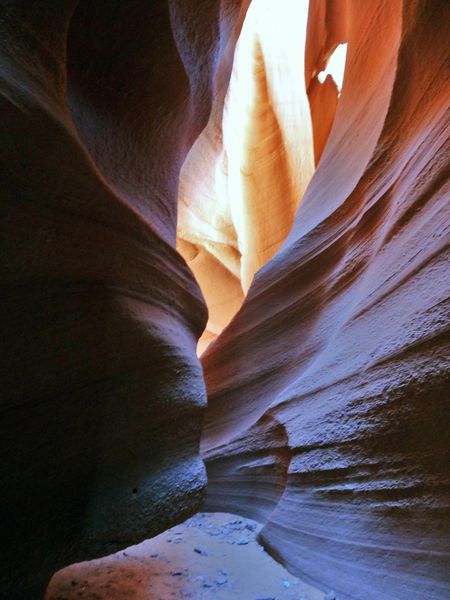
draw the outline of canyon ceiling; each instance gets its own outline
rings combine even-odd
[[[0,17],[0,123],[2,340],[0,444],[2,459],[0,594],[9,599],[41,598],[52,572],[70,563],[104,555],[159,533],[202,508],[243,514],[264,523],[260,541],[294,573],[348,600],[443,600],[450,596],[449,485],[449,258],[450,4],[445,0],[317,0],[304,1],[236,0],[3,0]],[[346,71],[341,93],[331,77],[319,78],[336,46],[347,43]]]

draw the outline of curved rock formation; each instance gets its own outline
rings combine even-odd
[[[448,238],[449,214],[449,69],[450,9],[447,1],[381,0],[377,2],[312,0],[307,47],[306,81],[316,123],[321,101],[311,85],[337,43],[348,41],[345,81],[331,130],[317,168],[296,215],[292,231],[279,251],[257,274],[239,313],[202,357],[209,398],[202,446],[210,476],[208,509],[233,510],[266,521],[260,538],[290,569],[326,589],[336,589],[339,598],[374,600],[442,600],[450,595],[448,526],[449,522],[448,430],[449,368]]]
[[[2,223],[1,227],[2,333],[2,389],[0,443],[2,460],[0,594],[11,599],[40,597],[53,571],[71,562],[103,555],[157,533],[192,514],[202,502],[206,480],[198,446],[205,395],[201,369],[196,356],[196,342],[206,323],[206,310],[197,283],[175,248],[178,172],[190,146],[209,118],[217,53],[221,52],[218,33],[226,10],[228,29],[222,31],[222,41],[233,37],[240,3],[192,0],[112,2],[107,0],[11,1],[2,3],[0,47]]]
[[[201,353],[229,322],[240,306],[256,271],[274,255],[288,234],[297,208],[314,170],[311,119],[301,58],[305,52],[305,44],[308,3],[295,0],[283,0],[282,9],[275,9],[272,0],[256,0],[251,3],[246,13],[232,65],[227,62],[221,71],[232,71],[226,95],[222,89],[218,93],[209,123],[191,150],[182,171],[180,182],[178,247],[199,281],[209,309],[209,321],[199,349]]]
[[[208,320],[201,289],[211,310],[203,347],[217,337],[202,359],[209,399],[202,446],[209,476],[208,508],[243,513],[264,523],[260,539],[289,569],[326,589],[335,588],[340,600],[442,600],[449,596],[448,403],[449,391],[448,270],[450,84],[449,69],[450,10],[447,0],[310,0],[308,28],[299,23],[308,10],[302,0],[133,0],[124,3],[105,0],[4,0],[0,17],[2,376],[0,443],[2,461],[0,593],[11,599],[39,598],[52,572],[68,563],[104,555],[157,533],[196,511],[205,496],[206,477],[198,449],[205,399],[204,379],[195,348]],[[334,49],[348,42],[347,67],[341,95],[331,78],[319,77]],[[181,203],[177,236],[177,197]]]

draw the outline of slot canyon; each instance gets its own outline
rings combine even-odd
[[[221,535],[236,535],[235,550],[247,561],[238,527],[253,531],[261,556],[318,591],[317,600],[450,600],[450,273],[450,3],[445,0],[4,0],[0,2],[1,353],[1,514],[0,599],[42,600],[53,574],[72,564],[101,558],[162,535],[186,522],[184,531],[202,539],[210,521]],[[125,595],[85,595],[86,600],[145,599],[129,590]],[[82,595],[74,586],[73,594],[46,596],[50,600],[74,600]],[[147,600],[168,600],[177,596],[153,594],[149,575]],[[231,599],[258,600],[237,591]],[[237,521],[220,521],[222,513],[236,515]]]

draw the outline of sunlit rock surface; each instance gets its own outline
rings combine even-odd
[[[1,293],[2,372],[0,442],[2,461],[0,591],[1,598],[40,598],[53,571],[71,562],[100,556],[142,540],[191,515],[200,506],[207,482],[198,450],[202,413],[205,402],[204,382],[196,354],[197,340],[206,325],[206,308],[193,275],[175,249],[177,192],[180,167],[193,141],[208,121],[212,97],[212,85],[220,43],[232,38],[240,4],[226,3],[228,30],[219,33],[223,21],[218,2],[187,0],[166,2],[54,1],[9,1],[1,4],[0,33]]]
[[[282,9],[275,7],[272,0],[253,0],[246,12],[232,65],[228,54],[224,55],[214,108],[207,126],[192,148],[182,169],[179,195],[178,248],[193,271],[205,296],[209,311],[208,325],[199,346],[200,353],[222,330],[239,308],[256,271],[274,255],[290,231],[296,210],[314,170],[314,152],[310,113],[303,69],[308,3],[295,0],[283,0]],[[231,70],[226,95],[223,88],[223,74]]]
[[[260,539],[287,567],[326,590],[335,589],[339,598],[374,600],[442,600],[449,597],[449,355],[448,250],[449,228],[449,71],[450,7],[447,1],[380,0],[376,2],[312,2],[306,54],[306,71],[314,122],[320,114],[320,102],[311,86],[337,43],[348,42],[346,74],[327,144],[316,153],[318,167],[298,209],[292,231],[279,251],[257,274],[239,313],[202,357],[209,398],[202,446],[210,477],[208,509],[232,510],[264,521]]]

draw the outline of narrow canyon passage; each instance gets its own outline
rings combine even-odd
[[[181,169],[178,202],[177,248],[184,257],[199,283],[209,311],[209,321],[197,347],[200,356],[239,310],[255,273],[274,255],[289,233],[297,210],[326,142],[325,135],[317,142],[317,133],[324,125],[323,106],[313,122],[304,69],[300,57],[305,55],[309,3],[285,0],[282,10],[273,11],[273,3],[267,0],[253,0],[245,14],[234,54],[223,56],[222,71],[229,70],[229,81],[215,98],[208,123],[193,145]],[[131,596],[143,600],[167,600],[171,598],[271,600],[323,600],[326,594],[294,577],[265,552],[255,539],[267,515],[261,511],[261,523],[223,513],[202,513],[140,545],[99,560],[72,566],[57,573],[47,589],[46,600],[109,599],[125,600]],[[330,131],[344,75],[345,45],[341,44],[328,60],[314,70],[315,93],[328,88]],[[232,509],[232,492],[224,501]],[[263,493],[257,502],[268,502]],[[214,481],[211,469],[208,476]]]
[[[46,600],[168,600],[179,597],[232,600],[447,600],[450,596],[450,410],[450,305],[449,296],[450,182],[450,3],[444,0],[232,0],[8,0],[0,4],[0,224],[1,348],[0,439],[2,492],[0,496],[0,599],[41,600],[52,577]]]
[[[284,0],[282,7],[275,11],[271,0],[253,0],[245,14],[234,54],[224,52],[219,65],[215,96],[208,124],[193,145],[181,170],[178,203],[177,247],[188,263],[201,287],[209,312],[208,324],[198,344],[200,356],[231,320],[242,304],[255,273],[274,256],[286,238],[292,226],[296,212],[314,171],[314,161],[318,162],[333,122],[344,73],[346,44],[341,44],[329,58],[335,42],[307,78],[304,63],[309,5],[307,1]]]

